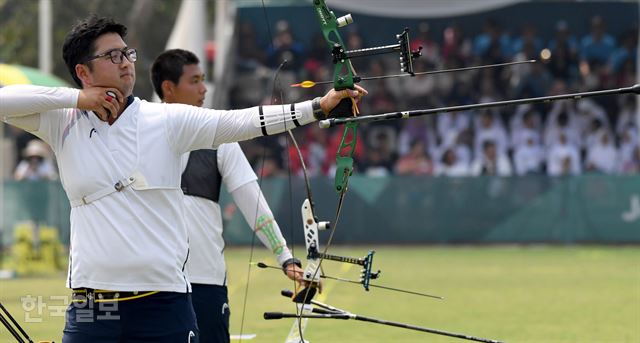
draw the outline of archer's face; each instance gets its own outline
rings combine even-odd
[[[91,60],[87,63],[92,65],[91,71],[86,67],[87,73],[86,78],[81,78],[86,86],[92,86],[113,87],[118,89],[126,96],[131,95],[135,82],[135,65],[123,56],[122,63],[118,64],[113,63],[109,55]],[[95,49],[92,55],[100,55],[115,50],[120,50],[128,47],[118,33],[107,33],[97,38],[95,42]]]
[[[204,101],[207,90],[204,81],[204,74],[198,64],[183,65],[183,72],[177,85],[172,85],[171,90],[165,97],[166,102],[171,103],[181,103],[199,107],[202,106]]]

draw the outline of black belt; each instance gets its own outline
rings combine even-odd
[[[137,299],[158,293],[158,291],[120,291],[98,290],[86,288],[79,288],[77,289],[73,289],[72,294],[72,302],[84,302],[88,300],[95,302],[120,301],[124,301]]]

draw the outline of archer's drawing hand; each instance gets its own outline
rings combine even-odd
[[[96,86],[87,88],[81,89],[79,94],[77,107],[80,109],[93,111],[103,121],[108,121],[109,118],[114,119],[118,116],[119,111],[123,104],[125,98],[118,89],[110,87],[100,87]]]

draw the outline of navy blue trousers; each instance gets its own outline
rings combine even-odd
[[[226,286],[199,284],[192,284],[192,301],[196,316],[199,329],[199,343],[226,343],[230,342],[229,327],[230,312],[228,302],[228,295]]]
[[[161,292],[134,300],[119,301],[95,302],[93,300],[70,303],[66,313],[66,320],[62,342],[67,343],[138,343],[151,342],[166,343],[181,342],[199,343],[199,335],[190,294],[186,293]]]

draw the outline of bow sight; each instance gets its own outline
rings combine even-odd
[[[409,35],[409,29],[405,28],[402,33],[396,35],[397,44],[375,47],[352,50],[345,50],[341,39],[337,36],[331,39],[327,38],[333,45],[331,52],[333,63],[337,65],[343,64],[348,60],[361,57],[392,53],[399,53],[399,60],[401,72],[414,76],[415,74],[413,67],[413,60],[421,56],[422,46],[415,50],[411,50]],[[343,27],[352,23],[353,21],[351,14],[336,18],[332,11],[327,12],[319,8],[317,12],[322,24],[326,25],[333,20],[338,27]],[[334,82],[336,86],[344,86],[349,88],[362,80],[359,76],[353,75],[350,81],[346,75],[335,74],[334,77]]]
[[[420,57],[422,48],[421,46],[417,49],[412,51],[410,47],[409,34],[409,29],[405,28],[402,33],[395,35],[398,40],[398,44],[360,49],[345,51],[343,47],[339,44],[336,44],[332,50],[333,63],[336,64],[338,61],[343,62],[347,59],[391,53],[399,52],[400,70],[413,76],[415,75],[413,67],[413,59]],[[362,79],[357,76],[354,76],[354,82],[358,82]]]

